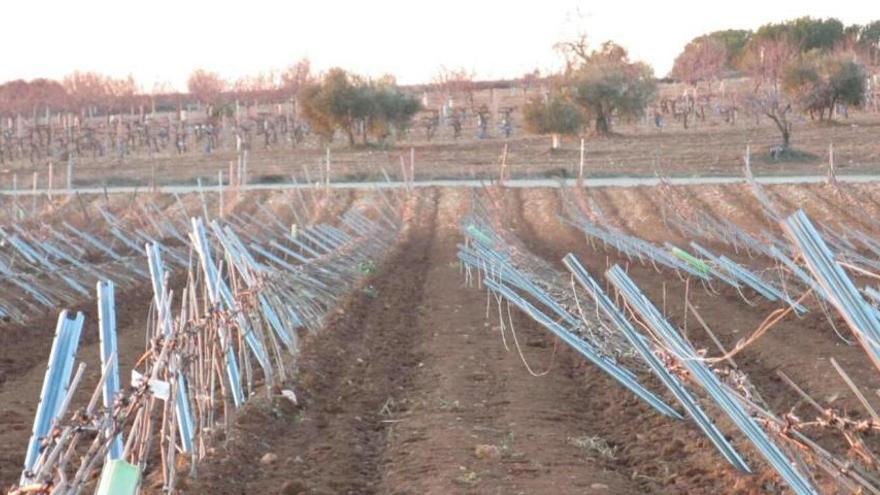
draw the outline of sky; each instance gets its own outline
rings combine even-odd
[[[546,71],[560,68],[561,60],[552,45],[584,32],[594,46],[610,38],[628,48],[632,58],[650,62],[659,77],[668,73],[676,56],[690,39],[709,31],[731,28],[755,28],[764,23],[802,16],[837,17],[845,23],[863,23],[880,18],[880,9],[870,0],[804,0],[792,1],[752,0],[722,1],[673,0],[653,1],[615,0],[591,1],[563,0],[524,1],[520,0],[367,1],[169,0],[34,0],[4,4],[0,32],[5,48],[0,63],[0,81],[46,77],[59,79],[75,70],[92,70],[117,77],[132,75],[146,92],[161,82],[185,90],[187,76],[195,67],[214,71],[230,80],[263,71],[280,70],[306,56],[317,71],[339,66],[370,77],[393,73],[401,84],[429,82],[441,67],[472,69],[480,79],[517,77],[536,68]]]

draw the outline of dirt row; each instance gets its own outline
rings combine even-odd
[[[867,417],[866,412],[835,372],[828,359],[834,356],[866,394],[880,387],[877,374],[860,347],[847,344],[835,334],[825,316],[815,310],[802,318],[790,317],[777,324],[772,331],[735,357],[736,366],[745,371],[774,411],[783,412],[791,410],[802,417],[812,418],[816,414],[800,402],[797,395],[780,381],[776,371],[783,371],[821,403],[844,410],[855,417]],[[721,354],[692,314],[685,315],[685,284],[670,273],[658,274],[654,268],[635,264],[613,251],[594,250],[585,242],[582,234],[558,221],[559,199],[553,191],[527,190],[518,194],[525,220],[523,237],[533,252],[557,263],[566,252],[574,252],[594,275],[602,274],[611,262],[626,266],[630,274],[654,303],[664,308],[667,317],[678,325],[693,342],[713,355]],[[751,334],[777,306],[755,297],[750,305],[733,290],[721,290],[721,295],[714,295],[692,284],[688,293],[688,298],[728,350],[741,339]],[[719,457],[710,450],[694,449],[693,445],[706,445],[699,437],[692,445],[679,434],[666,431],[669,425],[649,429],[649,434],[640,428],[635,431],[636,441],[629,437],[625,443],[633,464],[643,469],[646,463],[664,463],[665,452],[663,439],[674,438],[683,441],[692,458],[678,465],[699,466],[703,456]],[[662,225],[658,210],[644,209],[645,201],[622,195],[611,195],[611,207],[630,224],[630,230],[645,237],[652,234],[673,242],[678,233],[659,234],[656,226]],[[730,472],[726,465],[710,471],[712,482],[723,483],[715,488],[698,476],[688,483],[687,493],[719,493],[722,487],[749,487],[772,491],[770,485],[760,486],[765,480],[739,476]],[[816,218],[823,213],[815,198],[828,197],[828,191],[821,188],[797,189],[805,200],[790,206],[804,207]],[[717,205],[739,209],[753,208],[748,192],[724,188],[729,199]],[[618,439],[625,431],[615,418],[600,429]],[[830,441],[830,448],[845,456],[845,447],[817,432],[817,438]],[[834,314],[831,319],[846,336],[850,335],[843,321]],[[756,228],[765,224],[763,219],[752,217],[751,221],[740,224]],[[645,443],[642,436],[655,434],[658,441]],[[735,257],[730,248],[716,248],[720,253]],[[657,487],[645,488],[650,493],[661,492]],[[700,187],[690,191],[701,195]],[[656,447],[661,447],[662,455],[657,455]],[[643,194],[650,194],[651,189],[644,189]],[[767,479],[773,479],[769,472],[765,472]],[[761,460],[752,462],[763,467]],[[684,478],[679,471],[678,483]]]
[[[18,480],[23,461],[25,449],[31,430],[58,316],[56,312],[47,311],[22,324],[0,323],[0,443],[4,448],[0,450],[0,488],[4,489]],[[152,288],[146,280],[132,287],[116,289],[116,309],[120,370],[131,369],[146,349],[147,320],[151,310]],[[84,312],[85,320],[77,358],[87,364],[87,370],[80,391],[90,391],[94,389],[100,370],[98,347],[98,331],[97,308],[94,300],[84,300],[67,309],[73,312]],[[276,215],[280,222],[293,222],[290,201],[284,194],[268,192],[248,193],[229,204],[228,213],[255,213],[257,203],[262,203]],[[338,216],[369,195],[355,191],[338,191],[319,208],[314,211],[312,222],[338,223]],[[186,209],[192,212],[202,208],[200,199],[191,195],[181,198]],[[165,209],[178,209],[176,201],[166,196],[157,196],[155,201]],[[177,293],[185,281],[184,274],[178,273],[171,278],[171,288]],[[129,209],[120,207],[120,203],[130,202],[132,198],[112,198],[110,203],[124,213]],[[90,210],[93,202],[103,202],[103,198],[88,198],[84,203]],[[45,221],[49,221],[58,213],[47,211]],[[81,401],[88,392],[77,394],[77,399]],[[209,198],[208,205],[216,208],[216,203]],[[123,372],[122,381],[128,380]]]
[[[387,301],[373,302],[366,295],[355,295],[341,320],[329,326],[304,354],[313,357],[298,384],[309,399],[301,409],[271,420],[285,432],[280,436],[263,430],[263,421],[241,420],[248,439],[260,439],[259,447],[242,450],[247,442],[232,444],[204,467],[215,482],[193,486],[226,494],[278,489],[285,493],[769,493],[783,491],[775,476],[742,439],[734,441],[759,474],[745,477],[729,467],[693,425],[668,420],[624,392],[612,380],[557,343],[527,317],[514,317],[523,355],[505,347],[494,319],[486,319],[486,301],[475,288],[466,288],[454,255],[460,219],[468,210],[470,191],[443,190],[427,194],[423,201],[435,201],[437,213],[428,208],[400,249],[419,261],[408,267],[396,256],[371,283]],[[777,410],[793,407],[797,400],[773,373],[781,368],[816,396],[851,409],[857,406],[842,383],[829,379],[827,357],[833,354],[861,384],[872,388],[879,385],[871,370],[857,370],[865,358],[859,349],[842,345],[817,316],[808,321],[787,321],[736,359]],[[561,200],[555,189],[509,190],[506,208],[514,231],[537,255],[557,263],[566,252],[575,252],[594,273],[601,273],[611,263],[627,263],[615,253],[592,249],[580,233],[560,222]],[[774,305],[750,306],[733,294],[712,295],[694,290],[689,298],[728,347],[757,326]],[[656,228],[661,222],[646,190],[603,190],[595,200],[635,234],[652,234],[659,242],[677,237]],[[630,272],[655,301],[666,291],[669,318],[684,326],[682,284],[649,268],[629,264]],[[350,354],[349,324],[396,344],[393,356],[384,356],[386,346],[357,341],[358,354]],[[725,203],[742,212],[753,208],[748,190],[725,191]],[[416,365],[401,367],[390,382],[386,366],[364,365],[385,357],[393,364],[399,360]],[[221,482],[245,463],[249,475],[234,487]],[[367,452],[368,460],[355,456],[355,464],[343,469],[326,457],[351,462],[349,451]],[[689,336],[702,347],[709,345],[691,316]],[[310,377],[318,374],[333,385],[315,390]],[[259,461],[265,454],[278,454],[278,464],[264,465]],[[386,310],[364,317],[359,310],[364,306]],[[362,438],[362,428],[379,430],[379,437]],[[550,371],[545,376],[530,375],[522,360],[538,371]],[[366,380],[339,381],[360,371]],[[340,353],[349,358],[340,371]]]
[[[217,443],[195,479],[184,481],[184,493],[376,493],[403,494],[660,493],[664,494],[783,493],[774,475],[736,433],[733,440],[759,474],[747,477],[732,470],[692,424],[662,418],[523,315],[514,315],[515,330],[523,355],[519,355],[508,331],[503,341],[496,317],[487,318],[486,292],[466,286],[456,256],[461,217],[469,211],[472,191],[463,189],[429,189],[420,191],[415,214],[381,268],[341,305],[324,329],[305,341],[291,388],[301,400],[298,408],[283,400],[255,399],[239,413],[229,436]],[[813,312],[800,319],[790,317],[734,358],[775,411],[809,412],[775,374],[781,369],[819,401],[861,415],[859,405],[828,362],[833,356],[866,392],[880,388],[880,380],[861,349],[838,338],[822,313]],[[613,263],[624,265],[648,296],[700,347],[719,354],[692,314],[685,315],[685,284],[675,276],[633,263],[613,251],[591,246],[580,232],[561,221],[562,199],[557,189],[507,190],[504,211],[511,228],[530,250],[564,272],[560,259],[573,251],[597,278]],[[30,350],[34,357],[16,367],[0,387],[0,444],[11,446],[0,454],[0,483],[10,484],[17,476],[42,377],[48,330],[13,349],[16,354]],[[610,224],[659,244],[665,241],[684,246],[691,239],[664,222],[663,198],[650,188],[588,190]],[[694,284],[688,288],[689,300],[727,349],[752,332],[777,306],[757,299],[749,303],[729,289],[713,295]],[[746,186],[699,186],[682,192],[693,207],[729,218],[747,230],[774,229]],[[819,221],[845,220],[867,230],[875,227],[842,202],[838,192],[829,186],[775,186],[768,189],[786,212],[802,206]],[[148,306],[131,304],[131,317],[120,324],[123,369],[143,348],[143,323],[135,315],[146,315]],[[346,193],[331,200],[318,216],[329,220],[366,198],[365,194]],[[262,200],[281,214],[293,199],[266,193],[243,201],[242,209]],[[761,263],[722,245],[705,243],[710,249],[748,262]],[[853,194],[874,196],[874,186],[858,186]],[[93,341],[82,348],[81,355],[98,356]],[[149,292],[124,295],[132,304]],[[867,204],[866,212],[878,212],[877,204]],[[0,360],[12,357],[3,345]]]
[[[550,378],[534,378],[525,374],[519,357],[503,348],[498,329],[485,320],[485,300],[462,285],[463,278],[455,258],[459,219],[467,209],[469,191],[445,190],[426,192],[417,221],[378,275],[368,282],[378,295],[355,294],[328,326],[304,347],[295,391],[303,398],[303,408],[270,415],[256,405],[239,417],[233,439],[203,466],[199,480],[190,487],[189,493],[370,493],[634,493],[638,485],[595,460],[585,446],[581,407],[585,399],[570,371],[575,363],[567,351],[554,351],[552,342],[532,324],[520,317],[519,336],[530,358],[545,364],[557,360]],[[269,452],[279,459],[268,466],[259,461]]]

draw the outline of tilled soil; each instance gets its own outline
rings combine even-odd
[[[519,337],[525,355],[539,369],[552,364],[554,373],[536,379],[525,372],[518,354],[504,350],[498,329],[485,320],[486,305],[482,295],[465,286],[455,257],[460,215],[466,211],[469,191],[443,190],[426,194],[415,224],[378,276],[368,282],[378,295],[356,294],[330,324],[305,345],[295,387],[303,402],[302,410],[288,409],[272,418],[256,406],[239,417],[233,439],[204,465],[199,480],[188,488],[189,493],[269,493],[273,490],[314,493],[603,493],[636,493],[638,484],[602,466],[578,441],[583,433],[577,380],[569,371],[573,361],[569,351],[554,351],[554,344],[535,325],[520,317]],[[266,453],[278,455],[278,460],[268,466],[259,462]]]
[[[17,481],[23,465],[25,448],[30,435],[58,317],[56,312],[44,311],[22,324],[0,323],[0,448],[0,489],[4,489]],[[146,281],[132,287],[116,287],[116,313],[120,366],[122,370],[130,369],[143,354],[146,346],[145,337],[153,294],[150,284]],[[87,367],[79,393],[75,397],[73,407],[78,407],[88,400],[88,393],[95,388],[100,371],[97,309],[95,300],[84,300],[69,308],[71,313],[84,312],[85,322],[77,356]],[[322,208],[316,209],[314,221],[336,224],[338,215],[345,212],[362,193],[353,190],[335,192]],[[228,212],[253,212],[258,201],[262,202],[283,194],[258,192],[240,195],[236,202],[227,202]],[[201,210],[201,203],[194,195],[184,196],[183,201],[189,211]],[[177,291],[182,286],[185,277],[181,272],[171,278],[171,289]],[[180,207],[166,196],[159,196],[157,202],[172,210]],[[48,211],[42,220],[51,224],[53,216],[61,218],[60,207],[54,205],[54,211]],[[290,210],[286,206],[275,212],[281,222],[290,220]],[[112,197],[112,207],[130,203],[134,197]],[[83,216],[71,215],[62,219],[75,224],[87,221]],[[85,198],[84,206],[91,206],[91,202],[103,203],[103,197]],[[215,198],[206,198],[212,212],[216,210]],[[68,208],[71,214],[82,212],[80,208]],[[121,379],[125,380],[129,377],[123,372]]]
[[[516,343],[497,326],[497,306],[478,287],[466,287],[456,256],[461,217],[469,212],[472,191],[461,189],[420,190],[413,217],[378,270],[338,308],[321,331],[307,337],[296,363],[296,377],[288,386],[298,395],[299,405],[262,393],[236,414],[227,438],[219,437],[195,478],[181,481],[182,493],[448,494],[453,493],[497,494],[776,493],[785,492],[760,458],[724,421],[719,422],[758,474],[743,476],[728,466],[694,425],[660,416],[523,315],[514,314]],[[829,365],[833,356],[865,391],[880,388],[880,381],[860,347],[843,344],[819,311],[799,319],[790,317],[734,358],[776,411],[808,412],[775,373],[781,369],[816,398],[859,415],[859,405]],[[613,263],[623,264],[649,297],[700,347],[719,353],[684,305],[685,283],[672,274],[635,264],[610,249],[588,243],[582,234],[559,219],[563,201],[556,189],[507,190],[503,209],[510,227],[530,251],[564,271],[560,259],[573,251],[597,278]],[[0,383],[0,443],[8,447],[0,455],[0,480],[5,486],[16,480],[39,389],[51,329],[43,329],[12,347],[0,349],[7,379]],[[660,197],[642,188],[589,190],[610,224],[657,242],[684,243],[689,239],[664,224]],[[751,333],[776,306],[759,300],[747,304],[736,292],[722,289],[715,295],[691,284],[688,299],[727,348]],[[740,186],[702,186],[687,193],[693,204],[717,214],[727,214],[747,231],[770,226],[747,189]],[[785,208],[805,207],[820,219],[846,214],[828,190],[817,187],[780,186],[771,192],[786,199]],[[121,319],[122,363],[130,362],[142,348],[142,323],[133,316]],[[320,217],[327,221],[363,198],[345,194],[321,210]],[[718,245],[706,246],[733,258],[758,263]],[[80,353],[97,356],[94,343],[88,343]],[[129,313],[146,315],[146,310],[133,303]],[[149,480],[146,487],[151,494],[161,491]],[[132,302],[148,293],[125,294]],[[30,348],[34,357],[18,358]],[[846,333],[840,318],[832,319]],[[871,196],[870,187],[858,191]]]

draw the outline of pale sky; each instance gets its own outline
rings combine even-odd
[[[132,74],[147,91],[157,82],[166,82],[184,90],[189,72],[199,66],[233,80],[245,74],[282,68],[306,56],[317,70],[338,66],[366,75],[396,74],[400,83],[429,82],[441,65],[474,69],[480,79],[516,77],[535,68],[554,69],[561,65],[552,44],[584,31],[595,45],[610,38],[630,49],[631,57],[649,62],[659,76],[665,75],[685,43],[699,34],[725,28],[755,28],[761,24],[805,15],[840,18],[846,24],[880,19],[880,9],[873,0],[725,1],[671,0],[645,1],[623,0],[586,1],[566,0],[519,1],[513,0],[358,1],[178,0],[29,0],[21,1],[5,0],[0,8],[0,36],[5,46],[0,59],[0,80],[41,77],[60,78],[74,70],[93,70],[119,77]]]

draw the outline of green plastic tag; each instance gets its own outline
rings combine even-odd
[[[122,460],[109,460],[104,466],[96,495],[135,495],[139,484],[140,474],[137,466],[128,463]]]
[[[479,229],[476,225],[471,224],[467,226],[467,230],[481,243],[489,246],[493,246],[494,244],[493,240],[488,236],[481,231]]]
[[[710,272],[710,267],[703,261],[695,257],[681,249],[673,246],[671,250],[673,255],[684,261],[690,265],[696,270],[705,275]]]

